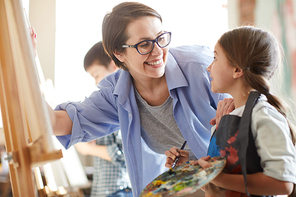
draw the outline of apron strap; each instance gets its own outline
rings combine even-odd
[[[249,95],[248,99],[246,103],[244,111],[240,122],[239,131],[237,138],[241,141],[241,146],[239,155],[241,162],[241,167],[242,173],[244,177],[245,185],[246,192],[249,197],[250,195],[247,188],[247,175],[246,160],[247,150],[249,138],[249,134],[251,122],[252,111],[260,96],[260,93],[257,91],[252,91]]]
[[[296,197],[296,184],[294,184],[293,191],[288,197]]]

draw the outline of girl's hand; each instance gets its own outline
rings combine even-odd
[[[177,164],[175,165],[177,165],[187,162],[189,159],[189,152],[185,150],[181,150],[175,147],[172,147],[171,149],[165,152],[166,157],[167,155],[165,167],[170,168],[171,168],[176,158],[179,156],[179,160]]]
[[[225,190],[217,186],[212,183],[215,179],[213,180],[202,188],[202,189],[205,193],[205,197],[216,197],[225,196],[224,191]],[[198,160],[195,161],[190,164],[192,165],[196,165],[198,164],[204,169],[208,168],[212,166],[208,161],[211,157],[209,156],[205,156],[207,157],[203,157]],[[218,176],[220,176],[219,174]]]
[[[205,156],[207,157],[203,157],[198,160],[191,162],[191,165],[197,165],[197,164],[201,166],[201,167],[205,169],[211,167],[212,165],[207,161],[212,157],[208,156]]]

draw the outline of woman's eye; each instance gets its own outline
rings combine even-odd
[[[139,47],[143,49],[150,48],[151,47],[151,43],[149,42],[144,42],[140,44]]]
[[[144,42],[140,44],[140,47],[144,47],[148,46],[148,42]]]
[[[163,36],[158,38],[158,42],[161,42],[166,38]]]

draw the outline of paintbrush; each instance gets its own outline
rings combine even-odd
[[[180,154],[177,158],[176,156],[176,159],[175,159],[173,164],[169,171],[169,175],[170,174],[174,173],[173,168],[175,167],[179,160]],[[188,141],[185,141],[180,149],[181,150],[183,150],[187,142]]]

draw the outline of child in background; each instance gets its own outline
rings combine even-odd
[[[205,168],[211,166],[207,161],[210,157],[219,156],[223,156],[227,158],[226,166],[223,172],[216,177],[205,189],[206,195],[211,196],[249,196],[247,195],[259,196],[288,195],[292,193],[296,179],[296,169],[295,133],[286,117],[286,112],[283,103],[270,92],[268,81],[272,76],[280,63],[280,52],[279,47],[275,39],[269,33],[257,28],[251,27],[240,27],[224,33],[218,41],[214,50],[214,60],[208,68],[212,78],[211,85],[212,92],[217,93],[229,93],[234,99],[235,110],[228,115],[224,115],[221,119],[218,128],[212,128],[214,130],[208,150],[208,156],[201,158],[197,161],[193,162],[192,165],[199,164]],[[187,151],[181,151],[174,147],[170,151],[166,151],[167,159],[166,167],[171,167],[174,158],[179,155],[184,156],[179,160],[179,164],[189,159]],[[219,190],[218,194],[212,193]]]
[[[89,155],[94,156],[94,170],[92,186],[91,191],[91,197],[118,197],[116,196],[132,197],[131,185],[129,180],[125,162],[124,155],[122,151],[122,140],[118,130],[117,131],[109,135],[90,142],[82,143],[77,143],[75,146],[78,152],[84,155]],[[102,42],[98,42],[89,50],[85,56],[84,61],[84,68],[95,80],[96,85],[106,76],[119,69],[105,52],[103,47]]]

